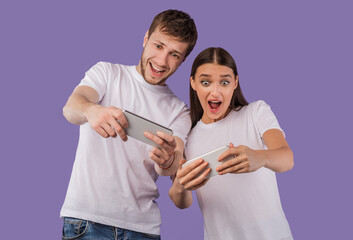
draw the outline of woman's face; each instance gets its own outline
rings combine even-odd
[[[206,124],[215,122],[220,120],[227,116],[230,111],[229,107],[232,97],[233,93],[236,88],[238,84],[238,76],[235,76],[232,69],[226,66],[221,65],[214,63],[209,63],[201,65],[197,69],[194,78],[190,78],[192,88],[197,92],[197,95],[203,109],[203,115],[201,119]]]

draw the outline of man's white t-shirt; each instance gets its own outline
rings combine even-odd
[[[249,240],[287,240],[292,239],[291,231],[283,211],[280,200],[276,179],[275,172],[266,168],[261,168],[256,171],[251,173],[235,174],[229,174],[212,177],[203,187],[199,188],[196,192],[200,208],[204,217],[204,239],[209,240],[230,240],[234,239]],[[188,141],[186,145],[186,159],[191,159],[232,142],[234,146],[241,145],[245,145],[256,150],[267,149],[262,139],[263,133],[270,129],[281,129],[275,116],[268,105],[263,101],[256,101],[238,111],[233,111],[225,118],[212,124],[205,124],[201,121],[192,129],[188,137]]]
[[[123,142],[119,137],[105,139],[92,129],[89,124],[86,123],[80,126],[80,136],[72,173],[65,201],[61,211],[61,216],[78,218],[135,231],[153,234],[160,234],[160,226],[161,222],[159,209],[155,200],[160,196],[155,183],[158,177],[154,167],[154,162],[149,158],[148,153],[153,147],[129,137],[127,142]],[[189,113],[185,104],[175,96],[167,86],[152,85],[146,82],[137,71],[135,66],[127,66],[102,62],[100,62],[87,71],[79,86],[89,86],[95,89],[99,95],[99,104],[103,106],[113,106],[122,108],[156,122],[173,130],[174,134],[185,142],[191,123]]]

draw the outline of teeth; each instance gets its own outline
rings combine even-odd
[[[160,72],[164,71],[163,70],[156,68],[151,62],[151,65],[156,71]]]
[[[215,103],[220,103],[220,101],[210,101],[208,102]]]

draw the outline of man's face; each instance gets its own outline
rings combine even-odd
[[[144,77],[145,81],[151,84],[156,85],[164,85],[167,78],[173,74],[184,60],[188,44],[180,41],[174,37],[165,34],[159,30],[155,30],[148,39],[148,31],[145,36],[143,45],[144,49],[139,63],[137,67],[137,71]]]

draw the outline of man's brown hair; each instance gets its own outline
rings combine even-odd
[[[196,43],[198,35],[196,27],[194,21],[190,16],[190,15],[184,12],[178,10],[174,10],[170,9],[162,12],[155,16],[155,17],[150,25],[148,39],[153,32],[157,29],[164,33],[172,36],[180,40],[180,41],[188,43],[188,47],[184,59],[188,56],[193,49]]]

